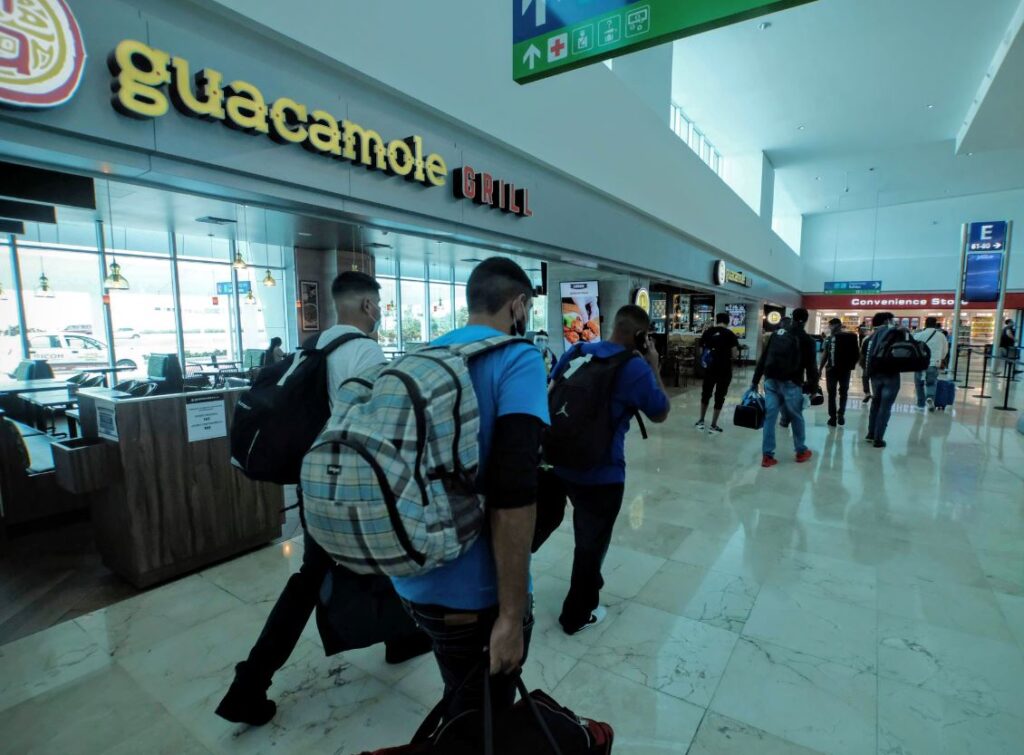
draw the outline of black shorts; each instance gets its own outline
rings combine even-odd
[[[702,403],[709,403],[713,393],[715,398],[714,405],[715,409],[720,409],[724,406],[725,400],[732,378],[732,370],[726,370],[718,371],[710,370],[705,373],[703,381],[701,400]]]

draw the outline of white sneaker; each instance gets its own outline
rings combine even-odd
[[[930,411],[935,411],[935,402],[933,397],[927,397],[926,400],[927,409]]]
[[[601,623],[607,616],[607,607],[600,605],[595,608],[587,622],[582,627],[570,634],[574,635],[582,632]]]
[[[700,432],[705,432],[705,422],[702,420],[698,420],[694,425],[695,429]]]

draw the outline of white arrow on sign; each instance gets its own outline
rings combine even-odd
[[[521,5],[521,15],[525,15],[533,3],[535,12],[535,20],[534,25],[538,28],[546,24],[546,4],[547,0],[522,0]]]
[[[531,44],[524,55],[523,59],[523,63],[528,64],[530,71],[534,69],[536,60],[541,57],[541,52],[535,45]]]

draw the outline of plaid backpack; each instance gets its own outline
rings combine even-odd
[[[470,359],[514,343],[530,343],[524,339],[500,336],[469,343],[427,347],[344,382],[334,415],[304,458],[301,477],[307,532],[338,564],[359,574],[377,573],[397,577],[423,574],[462,555],[476,539],[484,522],[483,498],[475,488],[478,459],[479,410],[468,367]]]

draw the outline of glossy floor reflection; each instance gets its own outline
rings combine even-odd
[[[759,434],[727,426],[722,436],[700,435],[694,429],[694,389],[675,397],[672,418],[646,441],[630,438],[630,481],[605,571],[609,618],[595,629],[572,639],[562,634],[555,619],[570,577],[571,535],[563,527],[533,562],[538,620],[526,679],[582,713],[614,723],[617,752],[632,755],[688,753],[695,755],[827,753],[1020,754],[1024,733],[1024,438],[1014,429],[1016,418],[961,398],[953,413],[916,414],[900,403],[882,452],[863,442],[867,416],[858,404],[850,408],[847,427],[830,431],[821,408],[808,412],[812,462],[798,466],[787,452],[788,433],[780,433],[779,466],[759,468]],[[378,647],[325,660],[313,626],[270,692],[280,706],[273,724],[259,729],[231,726],[212,715],[236,662],[248,649],[281,586],[300,560],[302,542],[295,540],[264,549],[0,648],[0,751],[23,753],[352,753],[405,740],[440,693],[438,672],[427,658],[388,668]]]

